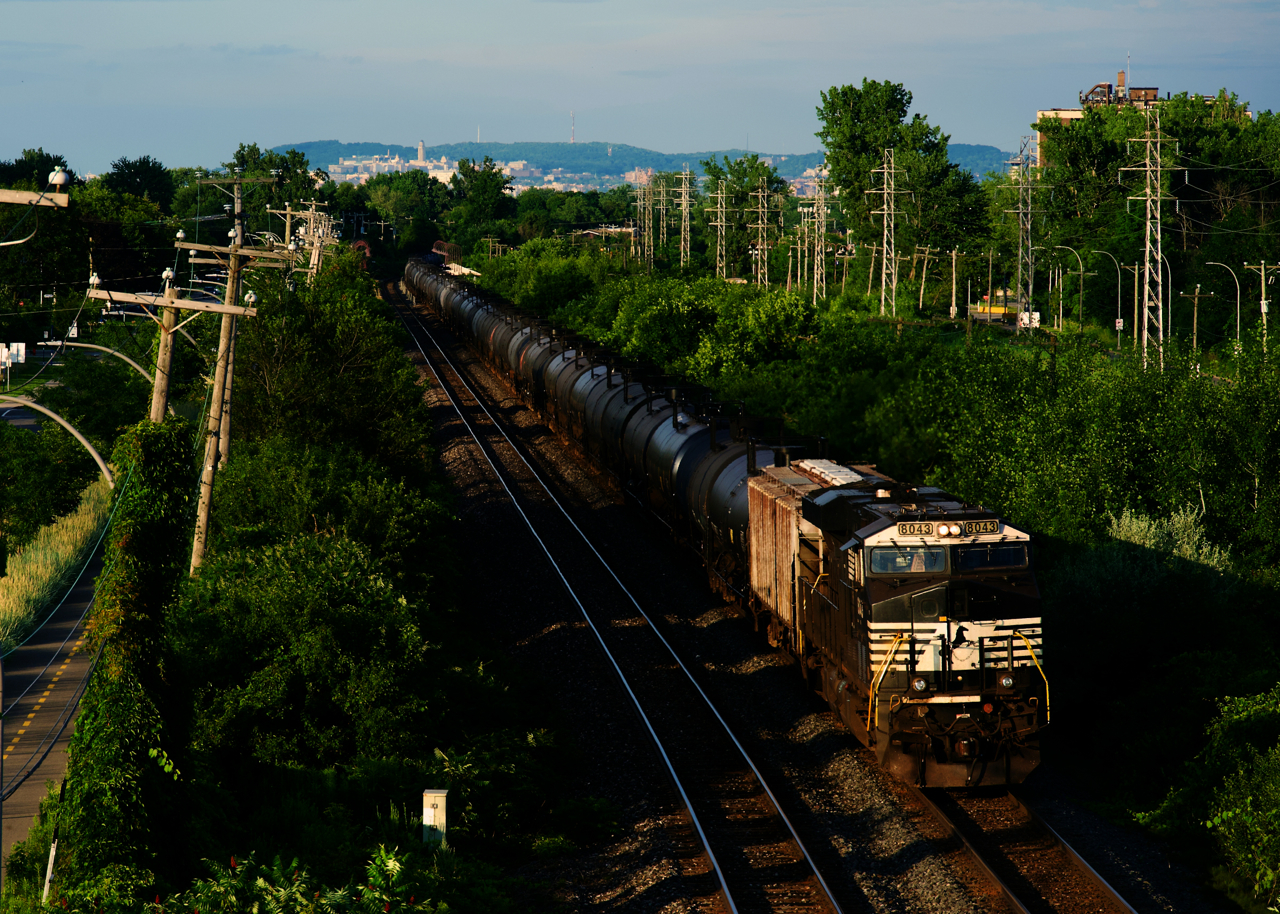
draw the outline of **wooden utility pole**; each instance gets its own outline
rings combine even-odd
[[[1134,335],[1133,348],[1136,353],[1138,343],[1139,333],[1139,285],[1138,278],[1141,267],[1136,263],[1132,265],[1122,265],[1122,269],[1130,271],[1134,274],[1134,308],[1133,329]]]
[[[952,282],[951,297],[950,316],[953,320],[957,314],[956,294],[957,286],[957,268],[958,248],[954,248],[951,253],[952,261]]]
[[[987,297],[988,311],[988,322],[989,324],[992,312],[991,310],[994,304],[993,267],[994,253],[994,249],[989,249],[988,256],[988,293]]]
[[[927,272],[930,258],[935,250],[928,246],[917,246],[917,252],[922,251],[923,262],[923,266],[919,297],[918,310],[923,310],[923,301],[927,279]]]
[[[876,259],[879,255],[882,248],[878,245],[872,245],[870,249],[870,258],[867,290],[866,294],[868,298],[871,293],[875,270]]]
[[[1198,302],[1201,295],[1201,284],[1197,283],[1196,290],[1194,294],[1184,292],[1179,294],[1182,297],[1193,299],[1193,338],[1192,342],[1193,350],[1198,349]],[[1206,297],[1210,296],[1214,293],[1206,293]]]
[[[1269,301],[1266,297],[1266,290],[1268,283],[1268,273],[1275,273],[1280,270],[1280,265],[1274,265],[1268,266],[1265,260],[1256,265],[1245,264],[1245,269],[1258,272],[1260,277],[1260,308],[1263,336],[1263,351],[1265,356],[1267,349],[1267,317],[1269,310]]]
[[[168,408],[169,377],[172,354],[172,336],[192,320],[204,313],[216,313],[249,316],[256,314],[255,309],[231,306],[216,302],[206,302],[176,297],[176,289],[170,285],[164,295],[129,293],[92,289],[88,293],[89,298],[116,304],[137,304],[145,306],[147,316],[160,325],[160,337],[156,371],[152,379],[153,391],[149,416],[152,421],[162,421]],[[196,312],[185,320],[175,325],[176,316],[174,312],[179,310]],[[157,319],[155,311],[161,311],[161,317]]]
[[[241,275],[246,268],[267,266],[285,268],[293,265],[294,252],[274,248],[258,249],[245,247],[242,186],[246,183],[267,183],[274,179],[249,179],[236,177],[231,179],[204,179],[201,183],[232,184],[235,226],[231,244],[223,248],[177,241],[177,248],[225,255],[228,275],[213,384],[206,427],[206,438],[190,570],[193,575],[202,562],[207,548],[208,525],[212,504],[212,492],[217,468],[229,456],[232,363],[237,316],[256,309],[238,309]],[[250,306],[257,300],[252,292],[246,298]]]

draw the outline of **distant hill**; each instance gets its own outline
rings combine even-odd
[[[740,149],[668,154],[623,144],[546,142],[482,143],[467,142],[426,147],[425,154],[427,159],[438,159],[443,156],[451,160],[466,158],[481,161],[486,155],[497,161],[527,161],[531,167],[548,171],[559,168],[571,173],[587,173],[599,175],[619,175],[637,168],[652,168],[658,171],[680,171],[687,164],[694,173],[701,173],[699,162],[712,156],[736,158],[746,153]],[[414,160],[418,147],[365,142],[347,143],[331,140],[290,144],[274,147],[279,151],[295,148],[306,155],[312,166],[325,167],[337,164],[340,158],[391,154]],[[784,176],[799,176],[804,170],[821,164],[823,154],[817,152],[799,155],[774,156],[774,162]]]
[[[546,142],[494,143],[467,142],[426,147],[425,154],[428,159],[483,159],[486,155],[497,161],[527,161],[531,167],[547,171],[562,169],[569,173],[588,173],[598,175],[619,175],[637,168],[652,168],[658,171],[680,171],[687,164],[694,173],[701,173],[699,162],[713,156],[734,159],[747,153],[739,149],[669,154],[623,144]],[[323,140],[276,146],[273,150],[282,152],[293,147],[306,155],[312,166],[323,168],[338,164],[340,158],[395,155],[411,160],[417,157],[417,147],[369,142],[345,143],[334,140]],[[1001,170],[1002,163],[1013,155],[991,146],[953,144],[949,147],[951,161],[979,176],[990,170]],[[823,152],[792,155],[769,155],[783,177],[799,177],[807,169],[822,165]]]
[[[1008,160],[1014,157],[1015,153],[1001,151],[994,146],[961,144],[951,143],[948,148],[950,161],[980,178],[990,171],[1001,173],[1006,172]]]

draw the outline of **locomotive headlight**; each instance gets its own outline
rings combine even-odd
[[[928,683],[926,679],[922,677],[916,677],[911,684],[914,691],[918,692],[922,692],[926,691],[928,687]]]
[[[961,531],[961,527],[957,524],[953,524],[949,526],[949,532],[951,536],[956,536],[960,535]]]
[[[943,524],[939,524],[937,528],[937,536],[944,537],[950,535],[950,527],[945,523]]]
[[[999,682],[1002,688],[1009,689],[1014,688],[1015,680],[1011,673],[1004,673],[1000,678]]]

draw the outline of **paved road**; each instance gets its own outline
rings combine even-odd
[[[0,403],[0,417],[14,426],[34,432],[39,430],[36,421],[36,413],[23,407],[6,406]]]
[[[6,861],[13,844],[24,839],[49,782],[59,783],[66,769],[66,751],[73,728],[78,704],[94,660],[85,649],[83,622],[93,599],[95,579],[101,569],[101,549],[92,558],[66,599],[30,639],[4,657],[3,687],[4,715],[1,785],[3,796],[3,857]]]

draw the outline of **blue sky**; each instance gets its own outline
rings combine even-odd
[[[577,140],[626,143],[675,153],[741,146],[777,154],[814,151],[820,90],[866,78],[903,82],[915,95],[915,108],[959,141],[1015,149],[1038,107],[1075,106],[1078,92],[1113,78],[1131,52],[1133,84],[1208,93],[1226,86],[1258,109],[1280,109],[1279,0],[1135,0],[1131,3],[1004,0],[797,0],[788,4],[741,0],[306,0],[0,0],[0,159],[37,145],[64,154],[76,170],[98,172],[119,156],[154,155],[170,166],[225,162],[239,141],[271,145],[320,139],[415,144],[482,140],[568,140],[570,111],[576,111]]]

